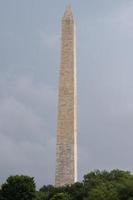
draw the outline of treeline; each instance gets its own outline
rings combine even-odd
[[[26,176],[10,176],[5,183],[1,186],[0,191],[0,200],[133,200],[133,176],[130,172],[126,171],[117,170],[113,170],[109,172],[96,170],[96,171],[91,172],[84,176],[84,178],[82,182],[78,182],[70,186],[65,186],[60,188],[56,188],[52,185],[44,186],[38,191],[36,189],[34,178]]]

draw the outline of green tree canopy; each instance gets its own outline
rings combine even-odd
[[[70,195],[69,195],[66,193],[59,193],[55,195],[49,200],[71,200]]]
[[[115,187],[111,184],[103,184],[91,190],[88,194],[88,198],[85,199],[87,200],[119,200],[119,196],[117,191]]]
[[[37,191],[36,194],[35,200],[48,200],[49,198],[48,193],[46,192]]]
[[[7,179],[6,183],[4,183],[1,187],[1,199],[6,200],[33,200],[35,196],[35,185],[34,178],[27,176],[20,176],[16,175],[18,176],[11,176]]]
[[[91,172],[84,176],[84,178],[82,182],[78,182],[72,185],[67,185],[63,187],[58,187],[58,188],[51,185],[45,186],[44,186],[38,191],[35,190],[35,187],[34,178],[33,178],[26,176],[10,176],[5,183],[1,186],[0,193],[0,200],[133,200],[133,176],[130,172],[126,171],[119,170],[105,171],[96,170]]]

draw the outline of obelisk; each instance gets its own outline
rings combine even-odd
[[[66,185],[70,185],[77,181],[77,110],[76,112],[77,106],[77,102],[76,79],[76,34],[74,18],[72,12],[71,6],[68,6],[65,11],[64,15],[62,18],[62,25],[61,48],[61,53],[60,76],[59,85],[58,120],[57,132],[56,155],[56,169],[55,186],[58,187]]]

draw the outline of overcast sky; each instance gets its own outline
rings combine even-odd
[[[0,0],[0,183],[4,182],[9,175],[23,174],[34,176],[38,187],[47,184],[54,184],[55,164],[55,155],[57,112],[58,84],[60,57],[60,23],[61,17],[67,4],[67,0],[60,0],[56,1],[50,0]],[[78,87],[78,166],[79,180],[82,180],[83,175],[94,169],[105,169],[109,170],[115,168],[133,171],[133,0],[86,0],[82,1],[73,0],[72,5],[77,27],[77,65]]]

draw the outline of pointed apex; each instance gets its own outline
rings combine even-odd
[[[70,3],[66,6],[66,10],[68,10],[72,12],[72,8]]]
[[[73,20],[73,16],[71,4],[70,4],[66,7],[65,12],[63,17],[64,21],[66,19]]]

